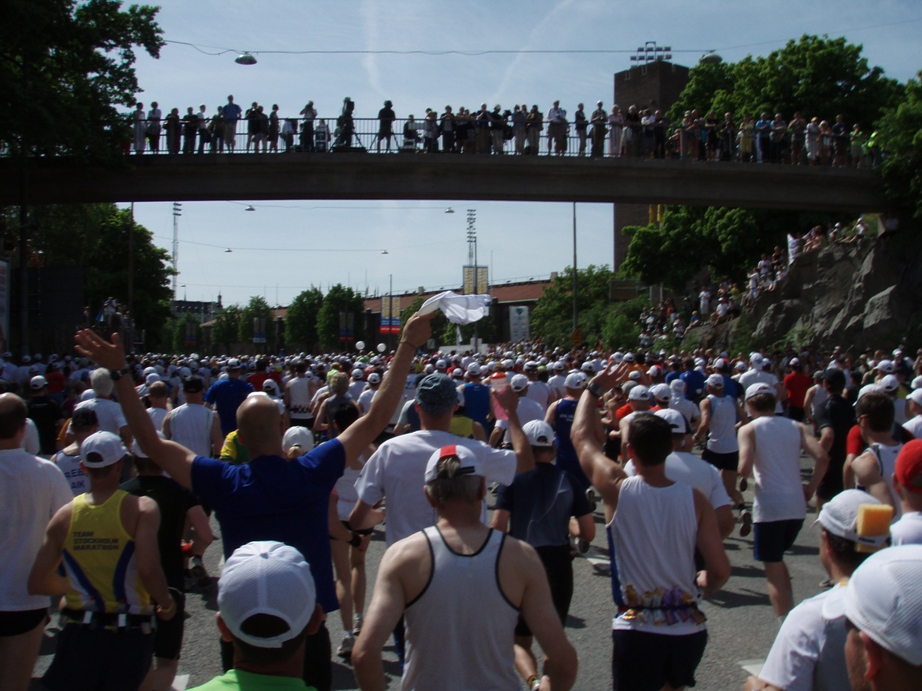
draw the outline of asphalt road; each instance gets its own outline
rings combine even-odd
[[[702,608],[708,618],[709,641],[704,657],[698,668],[696,689],[703,691],[722,691],[741,688],[747,674],[740,666],[741,661],[765,659],[779,626],[770,606],[763,568],[752,559],[752,536],[741,538],[735,533],[724,543],[732,568],[732,575],[725,588],[705,601]],[[592,564],[607,561],[607,550],[600,507],[596,514],[597,536],[588,555],[574,561],[575,589],[566,631],[579,656],[579,672],[574,689],[590,691],[611,689],[611,648],[610,629],[613,610],[609,577]],[[221,673],[217,631],[214,621],[217,589],[214,577],[211,586],[187,594],[187,615],[185,639],[175,689],[179,691],[196,686]],[[818,558],[818,529],[809,527],[816,516],[811,508],[796,544],[785,559],[792,576],[795,603],[820,592],[818,584],[826,576]],[[376,532],[367,555],[368,597],[370,602],[376,567],[384,550],[383,532]],[[333,689],[357,689],[355,678],[348,663],[334,657]],[[47,667],[53,654],[57,628],[55,620],[48,626],[35,672],[37,678]],[[399,689],[399,671],[393,648],[389,644],[382,652],[390,689]],[[216,577],[220,572],[220,549],[217,541],[205,556],[209,572]],[[343,632],[338,613],[333,613],[327,622],[335,649]],[[220,537],[220,530],[213,520],[216,536]],[[808,474],[806,460],[802,459],[803,470]],[[41,689],[36,678],[32,688]],[[751,503],[752,489],[745,496]]]

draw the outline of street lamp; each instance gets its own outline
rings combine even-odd
[[[699,61],[702,64],[709,64],[716,65],[723,62],[723,58],[714,51],[708,51],[707,53],[703,54]]]
[[[250,52],[244,52],[235,59],[236,64],[244,65],[248,66],[257,64],[257,60]]]

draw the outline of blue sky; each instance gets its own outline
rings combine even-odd
[[[233,93],[238,103],[279,104],[282,116],[295,116],[310,98],[322,117],[336,117],[346,95],[355,100],[357,117],[374,117],[385,99],[392,100],[398,117],[462,105],[536,103],[545,111],[556,98],[572,113],[578,102],[612,104],[614,73],[630,67],[629,54],[647,40],[672,48],[674,62],[692,67],[706,50],[716,50],[725,60],[736,61],[749,54],[764,55],[805,33],[844,37],[863,46],[867,60],[903,82],[922,70],[922,2],[905,0],[880,0],[871,7],[866,0],[776,2],[759,5],[736,1],[634,3],[597,0],[415,1],[316,1],[162,0],[158,19],[167,40],[194,43],[201,49],[169,42],[157,61],[141,53],[136,63],[142,102],[158,101],[162,109],[206,105],[210,114]],[[556,203],[278,201],[253,203],[256,212],[246,212],[244,203],[185,202],[180,222],[179,299],[214,300],[220,291],[226,304],[246,302],[251,295],[263,295],[272,304],[285,304],[311,284],[325,290],[339,281],[363,292],[386,294],[392,275],[394,292],[457,286],[467,255],[465,210],[477,209],[479,263],[489,265],[494,282],[544,277],[572,263],[572,205]],[[604,204],[578,204],[578,267],[613,263],[613,206]],[[276,54],[267,51],[380,51],[587,50],[626,50],[609,54],[398,55],[376,54]],[[172,238],[171,204],[146,202],[135,206],[136,219],[154,233],[156,243],[170,250]],[[234,52],[211,56],[222,49],[256,52],[257,66],[237,66]]]

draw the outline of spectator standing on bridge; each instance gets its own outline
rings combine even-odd
[[[314,142],[314,124],[317,114],[313,101],[309,100],[304,108],[299,113],[302,117],[301,131],[300,136],[300,146],[302,152],[308,152],[313,150]]]
[[[491,116],[486,103],[482,103],[480,108],[475,117],[476,141],[476,153],[481,154],[488,154],[490,150],[490,132],[489,128],[490,124]]]
[[[258,110],[257,111],[258,106],[257,102],[253,102],[251,106],[245,113],[244,118],[247,123],[247,130],[246,151],[249,152],[250,146],[254,141],[257,128]]]
[[[207,117],[206,112],[206,107],[204,104],[200,104],[199,111],[197,114],[199,122],[199,128],[198,132],[199,140],[198,154],[204,153],[205,147],[211,141],[209,129],[209,124],[210,118]]]
[[[331,139],[331,135],[329,127],[325,119],[319,119],[314,132],[314,150],[317,152],[325,152],[328,150]]]
[[[610,130],[609,147],[609,155],[613,157],[620,157],[622,152],[622,140],[624,124],[624,117],[619,106],[617,104],[612,107],[611,113],[608,117],[608,121]]]
[[[199,128],[199,117],[194,111],[193,107],[187,107],[187,112],[182,118],[183,142],[183,154],[193,154],[195,150],[195,141]]]
[[[296,131],[297,131],[297,121],[293,118],[286,118],[282,127],[281,136],[282,140],[285,142],[285,153],[289,153],[292,148]]]
[[[278,104],[273,104],[271,113],[268,118],[269,122],[268,130],[269,152],[278,153],[278,141],[280,133],[280,128],[278,112],[279,108]]]
[[[159,108],[157,102],[152,102],[151,107],[147,115],[147,128],[146,132],[151,151],[155,153],[159,153],[159,143],[161,131],[161,126],[162,112]]]
[[[215,114],[211,119],[209,126],[211,142],[211,153],[223,152],[225,143],[224,135],[225,131],[224,110],[223,106],[218,106]]]
[[[756,139],[756,150],[758,163],[763,163],[770,160],[770,148],[772,124],[769,113],[763,112],[754,127],[754,131]]]
[[[442,137],[443,153],[453,153],[455,150],[455,127],[454,116],[450,105],[446,105],[445,110],[440,117],[439,129]]]
[[[172,108],[165,120],[164,129],[166,130],[167,146],[169,154],[178,154],[180,149],[181,137],[181,130],[182,126],[178,108]]]
[[[566,111],[559,106],[559,101],[555,100],[552,107],[548,112],[546,119],[548,123],[548,154],[555,153],[559,156],[561,153],[559,142],[561,137],[565,137],[567,124],[566,115]]]
[[[234,101],[233,95],[229,95],[226,104],[223,109],[223,120],[224,142],[232,154],[234,150],[236,134],[237,123],[242,113],[242,109]]]
[[[527,106],[524,104],[521,106],[515,104],[511,118],[511,122],[513,129],[513,136],[515,143],[515,153],[518,155],[524,154],[524,150],[526,135],[526,124]]]
[[[603,107],[603,103],[600,99],[597,103],[597,108],[592,114],[590,120],[592,127],[592,140],[591,157],[596,158],[604,157],[604,142],[607,131],[606,127],[607,117],[607,113]]]
[[[133,114],[133,144],[135,152],[139,155],[144,153],[147,133],[147,121],[145,116],[143,103],[136,103],[136,110]]]
[[[528,153],[536,156],[539,152],[541,132],[543,128],[543,117],[536,104],[532,108],[525,117],[525,122],[527,145]]]
[[[781,163],[785,139],[787,132],[787,124],[781,113],[777,113],[771,125],[770,142],[770,161],[773,163]]]
[[[501,106],[497,104],[490,115],[490,126],[492,145],[492,153],[498,155],[504,155],[504,149],[506,122],[508,111],[501,112]]]
[[[806,130],[807,124],[800,111],[796,111],[793,118],[789,124],[790,135],[791,139],[791,165],[803,164],[806,137]]]
[[[834,156],[832,165],[835,167],[843,167],[847,166],[848,160],[849,132],[844,120],[844,115],[838,114],[835,123],[831,129],[833,140]]]
[[[574,126],[578,140],[578,156],[585,156],[587,139],[588,125],[588,120],[584,111],[584,105],[579,102],[578,108],[574,115]]]
[[[380,152],[381,139],[386,139],[387,143],[386,148],[386,152],[390,152],[391,140],[393,136],[393,123],[397,119],[390,100],[385,100],[383,107],[378,113],[379,129],[376,138],[376,149],[379,154]]]

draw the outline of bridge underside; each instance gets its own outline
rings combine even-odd
[[[557,158],[512,156],[334,153],[296,153],[288,154],[132,156],[121,169],[80,168],[65,160],[40,161],[29,168],[28,204],[60,203],[241,200],[387,200],[536,201],[660,204],[857,212],[880,211],[887,208],[879,176],[871,171],[781,165],[625,159]],[[14,160],[0,161],[0,205],[19,204],[20,168]]]

